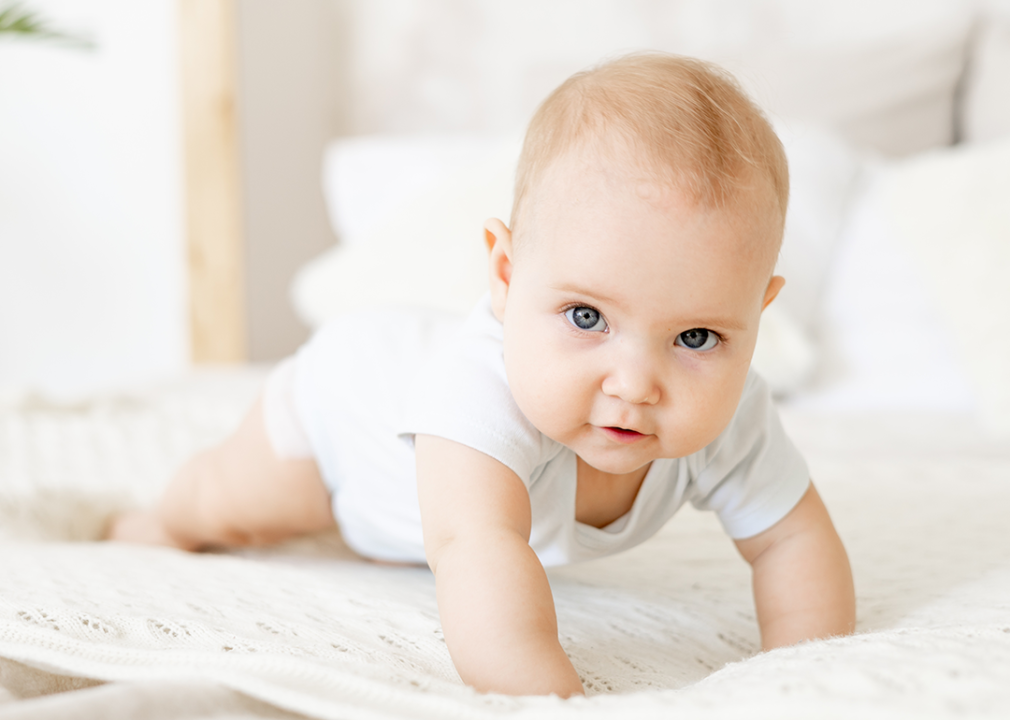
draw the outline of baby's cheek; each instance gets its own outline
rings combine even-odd
[[[673,412],[676,429],[675,434],[680,451],[679,456],[684,456],[700,450],[713,442],[729,424],[735,412],[739,398],[735,397],[731,387],[727,387],[727,382],[723,380],[696,386],[688,393],[683,393],[679,399],[675,399]]]
[[[557,377],[542,372],[547,369],[533,365],[526,368],[518,392],[513,392],[517,403],[524,414],[539,430],[548,434],[556,424],[558,412],[565,404],[565,389]]]
[[[521,344],[513,343],[505,345],[505,364],[507,379],[512,396],[523,412],[532,421],[537,408],[543,401],[542,396],[544,392],[543,379],[536,371],[536,366],[526,349]]]
[[[719,394],[713,397],[708,404],[705,425],[708,438],[705,444],[712,442],[717,436],[723,432],[730,423],[737,409],[742,391],[742,383],[738,391],[735,383],[727,382],[719,388]]]
[[[529,363],[516,363],[508,370],[510,386],[513,397],[519,408],[529,421],[540,431],[557,441],[562,433],[566,415],[571,407],[571,399],[563,378],[553,372],[542,364],[534,361]]]

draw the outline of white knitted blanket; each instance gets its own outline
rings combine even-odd
[[[112,509],[155,497],[175,463],[230,428],[248,403],[258,377],[199,377],[142,395],[103,398],[68,409],[30,400],[0,412],[0,717],[292,717],[291,713],[320,718],[783,718],[1008,717],[1010,708],[1010,451],[976,436],[965,417],[831,418],[785,413],[788,427],[803,450],[853,560],[859,605],[858,635],[759,654],[747,568],[711,516],[686,509],[649,543],[617,557],[550,571],[563,644],[584,681],[589,697],[570,701],[478,695],[461,684],[442,641],[431,573],[424,568],[383,567],[359,560],[333,535],[302,540],[269,551],[195,555],[167,550],[91,542]]]

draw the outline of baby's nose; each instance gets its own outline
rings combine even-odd
[[[628,403],[654,405],[659,402],[661,395],[661,389],[657,380],[657,376],[649,362],[644,358],[640,357],[631,362],[624,363],[605,377],[602,386],[602,390],[606,395],[618,398]]]

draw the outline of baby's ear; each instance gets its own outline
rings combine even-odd
[[[489,251],[489,281],[491,296],[492,308],[496,317],[501,321],[504,317],[505,305],[513,269],[512,256],[512,236],[510,231],[501,220],[493,218],[487,221],[484,226],[486,243]]]
[[[773,276],[768,284],[762,305],[762,311],[774,300],[785,284],[785,279],[780,276]]]

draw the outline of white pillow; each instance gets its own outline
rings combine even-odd
[[[854,200],[835,253],[819,313],[818,341],[821,354],[815,376],[807,389],[789,401],[797,406],[824,412],[911,411],[972,412],[975,406],[966,377],[948,345],[936,341],[945,334],[921,277],[916,271],[909,256],[899,243],[881,197],[882,169],[872,174]]]
[[[984,425],[995,433],[1010,437],[1010,134],[1001,140],[933,151],[894,166],[884,178],[881,190],[886,212],[894,226],[899,243],[914,261],[946,332],[936,342],[948,342],[955,356],[967,371]]]
[[[994,434],[1010,437],[1010,245],[1010,139],[937,150],[878,167],[857,202],[843,234],[827,292],[825,316],[826,359],[816,390],[797,400],[797,404],[834,410],[931,410],[976,412],[983,426]]]
[[[324,171],[327,202],[341,243],[301,268],[292,282],[292,298],[298,316],[312,328],[339,314],[360,307],[412,304],[426,306],[465,315],[488,289],[486,248],[483,225],[489,217],[499,217],[507,223],[511,207],[515,167],[521,143],[516,137],[432,136],[375,136],[337,141],[328,149]]]
[[[977,27],[967,74],[965,79],[961,111],[961,134],[963,140],[973,142],[997,139],[1010,133],[1010,0],[1003,0],[1001,9],[993,7]]]
[[[861,164],[856,153],[836,135],[816,126],[793,120],[780,120],[775,123],[775,129],[783,143],[788,157],[790,176],[790,196],[783,245],[776,272],[786,278],[786,284],[775,303],[797,321],[808,334],[815,335],[824,283]]]
[[[342,245],[352,245],[364,242],[405,207],[428,196],[441,197],[472,181],[484,182],[486,173],[512,172],[521,146],[521,137],[508,135],[434,134],[410,135],[380,134],[349,137],[332,142],[325,151],[322,177],[325,199],[333,228]],[[510,208],[512,192],[510,179],[508,188],[501,191],[501,184],[493,190],[488,205],[472,208],[476,212],[500,213],[505,220]]]

